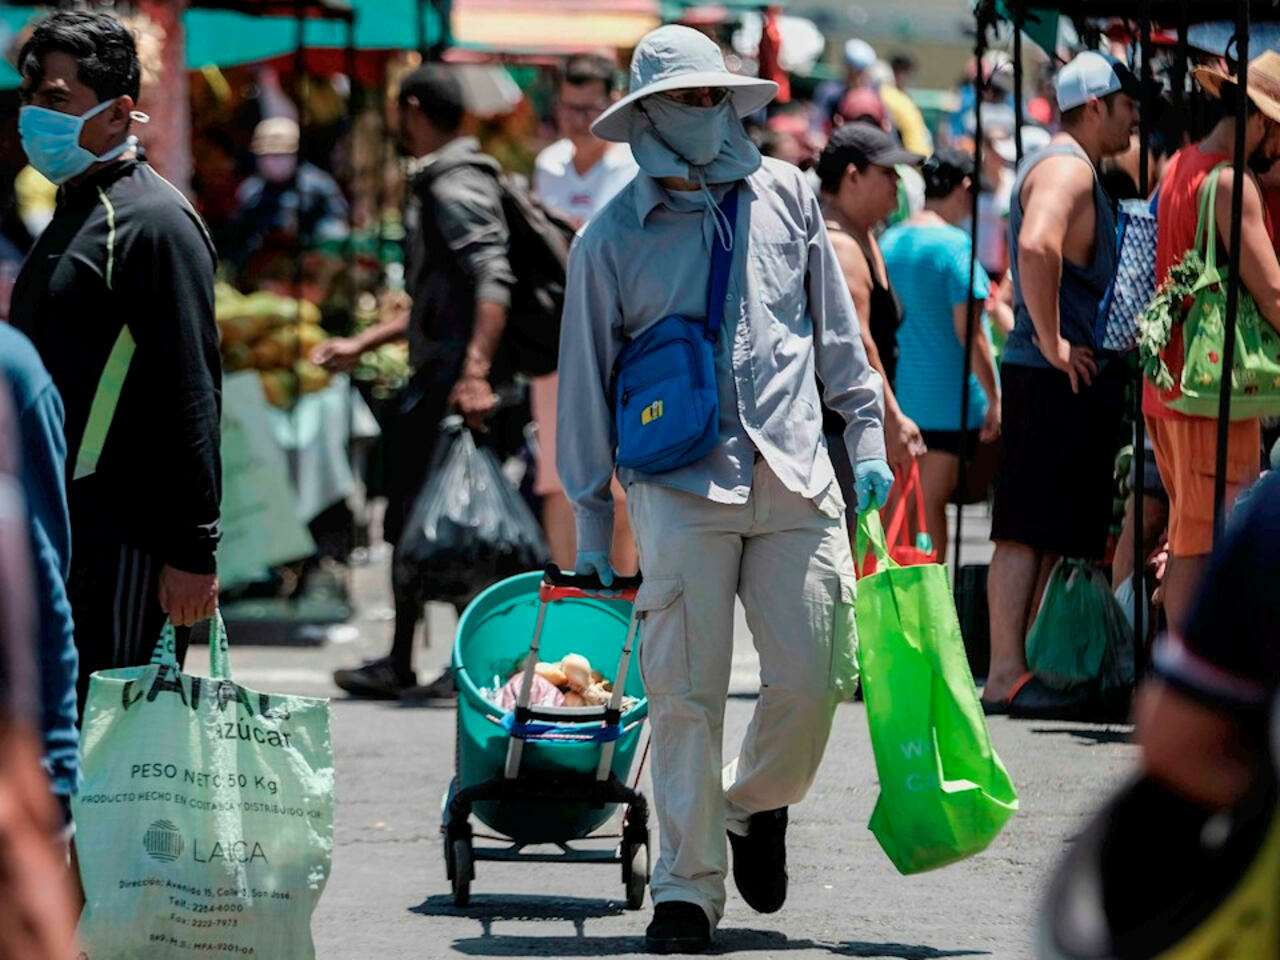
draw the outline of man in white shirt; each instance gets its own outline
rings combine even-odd
[[[598,55],[578,55],[568,58],[562,71],[555,111],[556,125],[563,138],[545,148],[535,160],[534,190],[542,205],[580,228],[634,177],[638,168],[627,144],[609,143],[591,134],[591,123],[617,99],[615,63]],[[562,488],[555,464],[557,375],[553,374],[531,382],[531,403],[539,447],[535,492],[543,501],[543,522],[553,560],[564,570],[573,569],[576,546],[574,514]],[[615,528],[613,566],[628,574],[637,567],[634,543],[623,510],[618,510]]]
[[[615,89],[616,69],[613,63],[601,56],[579,55],[568,59],[563,70],[555,110],[556,125],[563,138],[544,149],[535,160],[534,190],[543,205],[581,227],[635,176],[637,168],[628,145],[610,143],[593,136],[589,126],[618,97]]]

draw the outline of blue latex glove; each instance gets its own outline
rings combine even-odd
[[[858,514],[862,514],[873,508],[880,509],[884,507],[888,500],[894,484],[894,476],[887,462],[880,459],[872,459],[858,462],[854,471],[855,481],[854,485],[857,502],[856,507]]]
[[[579,551],[576,557],[574,571],[575,575],[586,575],[597,574],[602,584],[607,588],[613,584],[616,573],[610,562],[608,553],[601,551]]]

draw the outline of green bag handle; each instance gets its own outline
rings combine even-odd
[[[861,513],[858,517],[855,534],[855,562],[860,564],[867,553],[868,548],[874,550],[877,560],[877,570],[883,570],[900,566],[892,558],[889,551],[879,511],[873,508]]]
[[[220,610],[212,617],[210,643],[210,676],[215,679],[231,680],[231,673],[228,638],[226,628]],[[176,638],[172,622],[166,619],[150,660],[152,664],[171,667],[176,672],[180,670],[176,655]]]
[[[1201,190],[1201,199],[1196,238],[1196,248],[1202,251],[1206,267],[1201,279],[1197,285],[1198,288],[1219,283],[1222,279],[1218,266],[1218,234],[1216,218],[1216,203],[1221,172],[1232,165],[1225,162],[1214,167]]]
[[[120,399],[121,394],[136,348],[134,339],[126,324],[122,329],[110,353],[93,398],[78,452],[72,480],[77,480],[95,473]]]

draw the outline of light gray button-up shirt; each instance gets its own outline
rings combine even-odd
[[[852,462],[884,457],[881,379],[867,361],[847,284],[829,240],[817,198],[797,167],[766,158],[761,168],[741,183],[733,262],[716,357],[720,413],[720,444],[702,460],[659,476],[620,470],[624,485],[639,479],[682,490],[722,503],[747,503],[755,457],[759,454],[787,488],[817,502],[835,479],[823,436],[817,376],[821,376],[826,404],[846,418],[845,442]],[[642,171],[588,224],[575,243],[570,256],[560,350],[556,461],[565,493],[575,506],[579,551],[610,549],[614,506],[610,490],[617,441],[610,378],[623,345],[666,316],[705,317],[714,221],[698,192],[668,191]]]

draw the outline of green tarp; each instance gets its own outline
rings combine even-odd
[[[297,25],[294,19],[277,17],[253,17],[228,11],[191,9],[184,16],[187,44],[186,57],[188,66],[193,69],[209,65],[226,66],[272,58],[292,52],[296,48]],[[429,46],[439,41],[442,26],[431,4],[425,6],[421,33],[414,23],[419,10],[417,0],[354,0],[356,47],[361,50],[418,49],[420,34]],[[313,19],[305,23],[305,45],[310,49],[332,49],[346,47],[348,27],[342,21]]]
[[[1237,4],[1246,0],[1148,0],[1148,8],[1153,21],[1164,24],[1177,24],[1184,14],[1191,23],[1214,21],[1230,18],[1238,8]],[[1026,0],[1031,6],[1048,8],[1063,15],[1104,18],[1121,18],[1136,19],[1142,12],[1143,0]],[[1277,10],[1273,0],[1247,0],[1258,18],[1266,20],[1276,20]],[[1008,12],[1016,0],[974,0],[974,8],[995,2],[1003,19],[1012,19]]]
[[[187,66],[194,70],[210,65],[225,67],[264,60],[289,54],[297,48],[297,22],[289,17],[255,17],[224,10],[190,9],[184,15]],[[418,49],[420,32],[415,28],[418,0],[353,0],[356,17],[356,47],[361,50]],[[309,19],[305,25],[305,43],[309,49],[341,49],[347,44],[347,25],[339,20]],[[0,35],[18,31],[45,12],[43,7],[29,7],[0,9]],[[430,4],[424,11],[424,33],[427,45],[437,44],[441,35],[441,22]],[[19,76],[9,63],[0,61],[0,89],[12,89],[19,84]]]
[[[1060,13],[1054,9],[1030,8],[1024,12],[1023,33],[1032,41],[1052,56],[1056,49],[1059,29]],[[1007,4],[998,0],[997,7],[1001,15],[1012,21],[1013,15]]]

